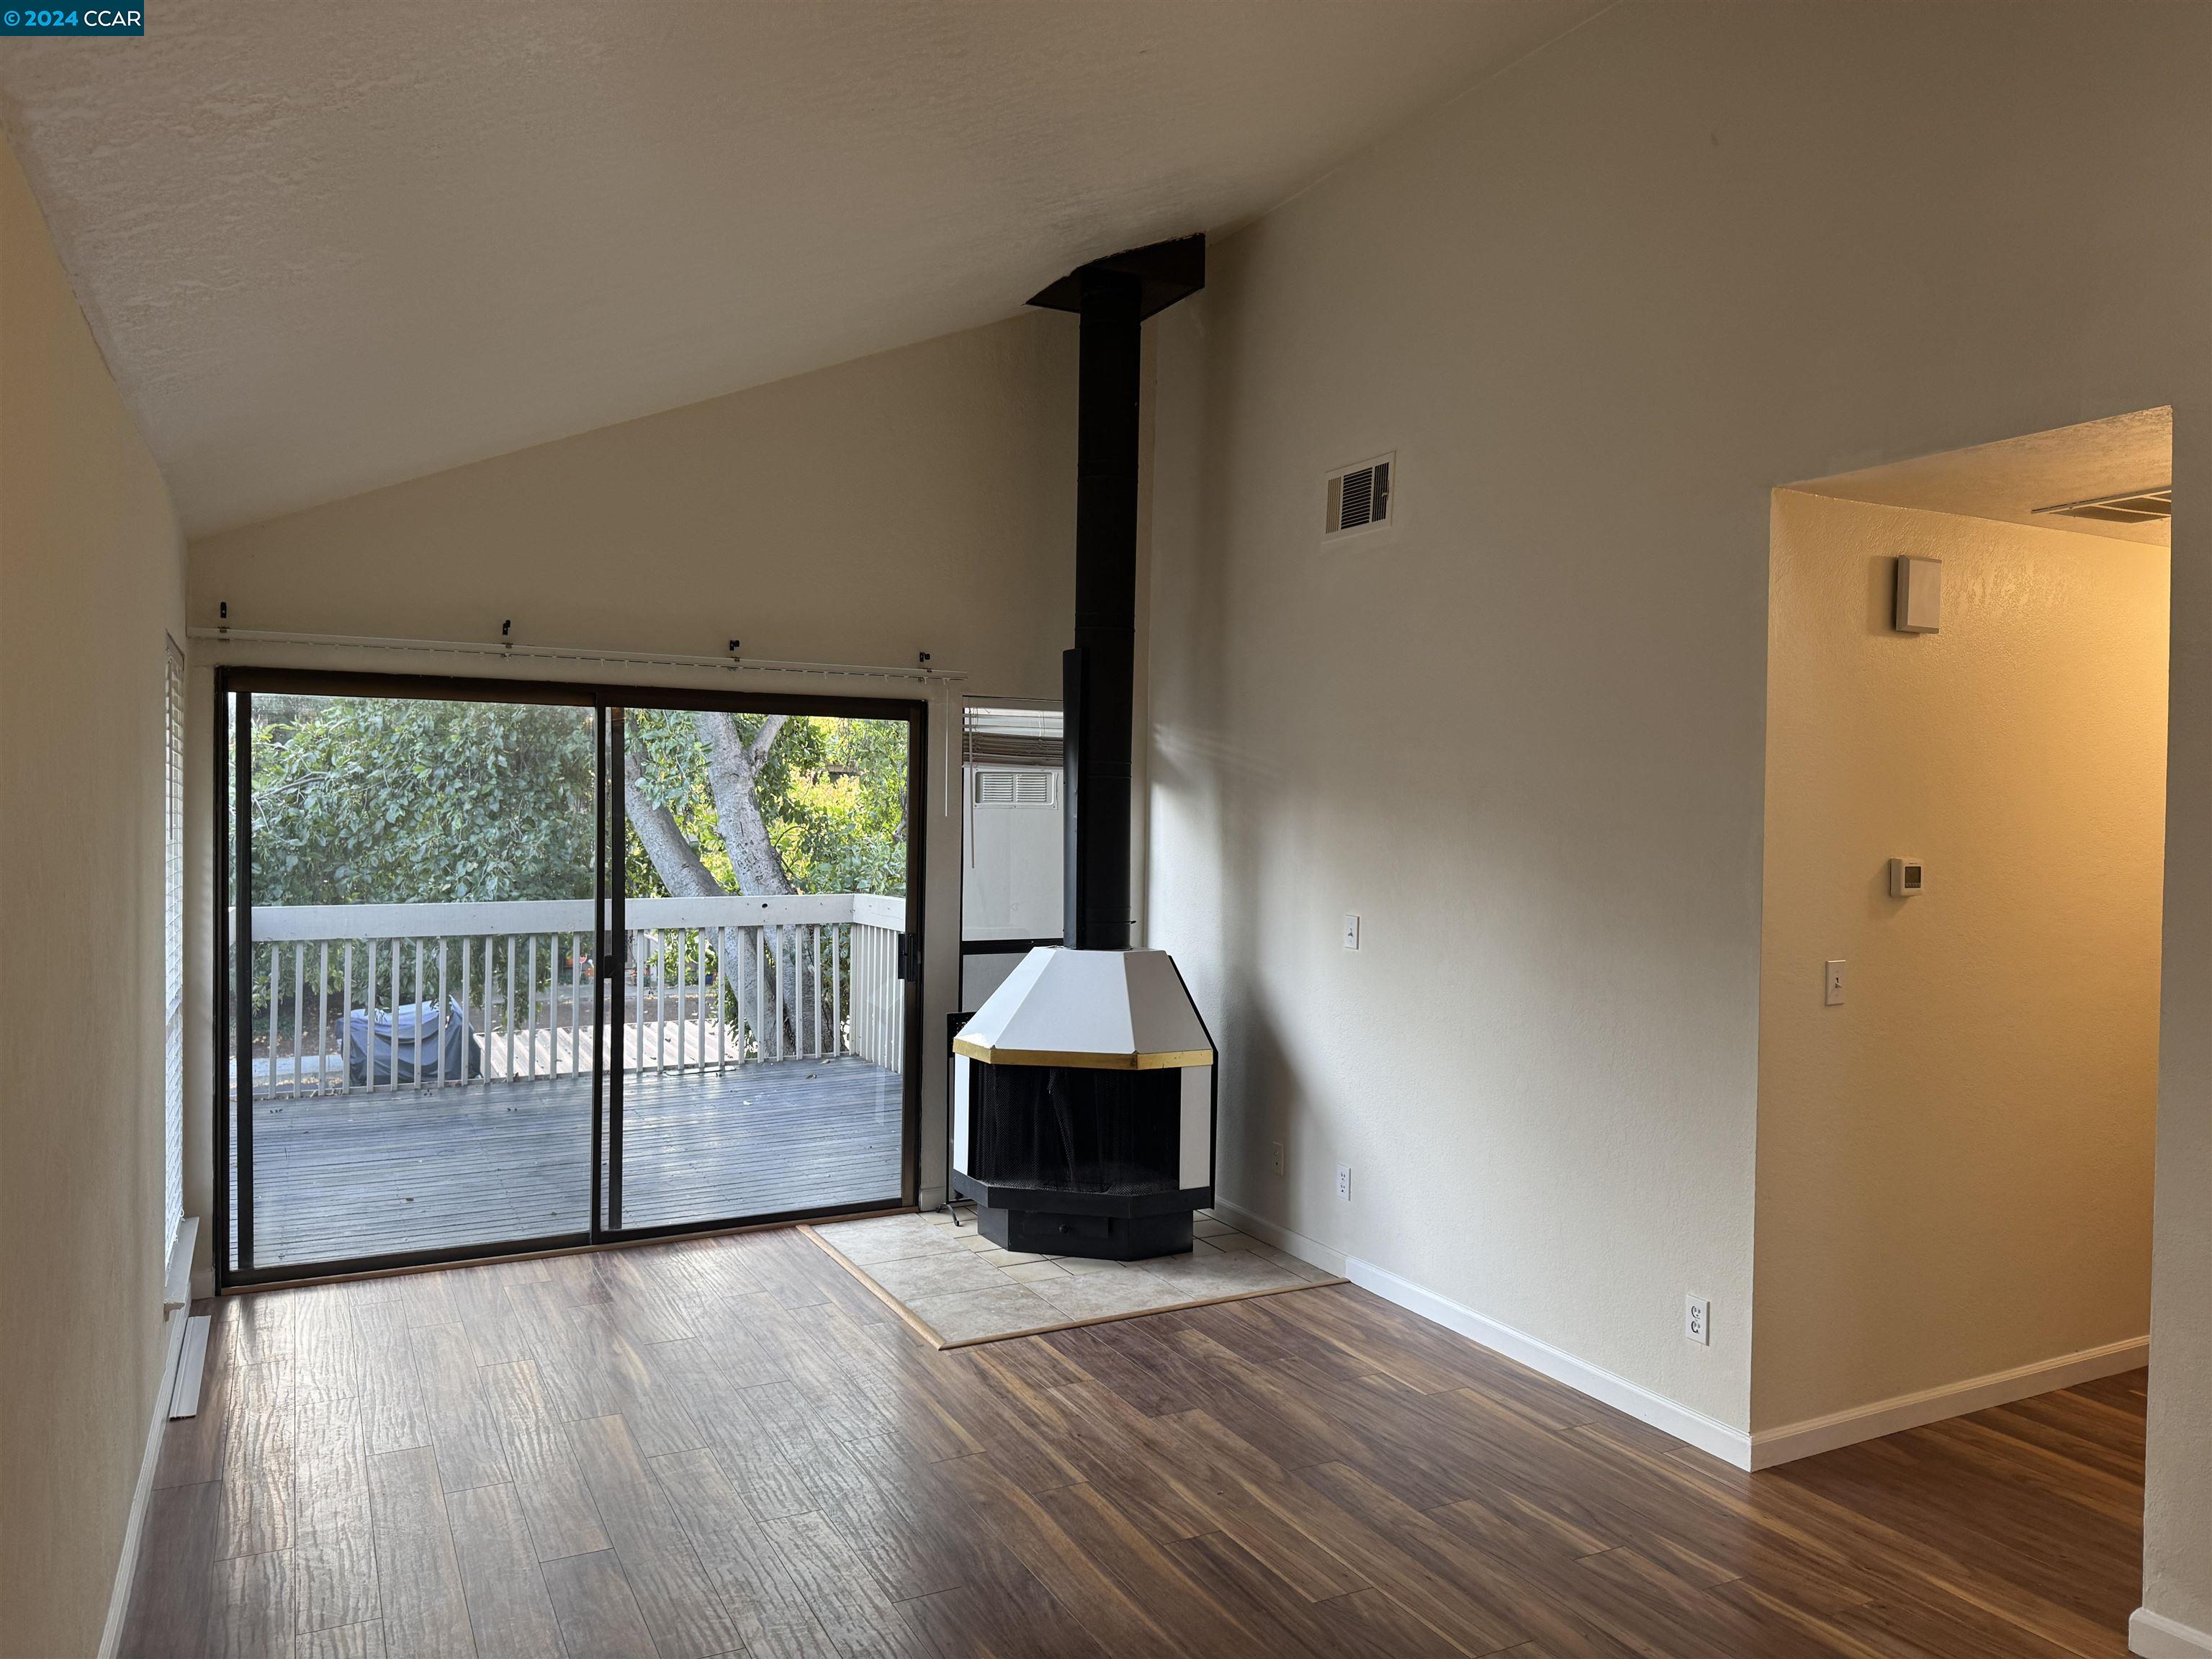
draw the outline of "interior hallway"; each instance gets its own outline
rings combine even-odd
[[[1747,1475],[1350,1286],[1326,1287],[939,1353],[796,1231],[770,1231],[238,1297],[218,1302],[200,1415],[168,1428],[124,1651],[127,1656],[722,1655],[1417,1656],[2118,1656],[2139,1581],[2145,1376],[2140,1371]]]

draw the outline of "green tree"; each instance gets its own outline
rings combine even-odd
[[[566,707],[380,698],[257,696],[252,734],[254,902],[289,905],[588,898],[593,889],[593,737],[590,711]]]
[[[594,739],[590,712],[574,708],[463,701],[257,696],[252,735],[255,902],[270,906],[578,898],[592,892]],[[900,721],[633,709],[625,726],[631,894],[857,892],[902,896],[906,879],[906,726]]]
[[[906,886],[907,729],[902,722],[823,717],[789,717],[649,710],[629,712],[625,730],[626,805],[633,837],[629,854],[632,893],[864,893],[902,896]]]
[[[595,748],[592,714],[574,707],[413,699],[257,696],[251,738],[254,803],[253,900],[259,906],[577,899],[593,892]],[[625,714],[626,878],[630,896],[861,892],[902,896],[907,882],[907,728],[902,721],[635,709]],[[819,992],[811,961],[774,961],[780,996],[792,1019]],[[739,1006],[755,1006],[754,963],[748,956],[729,987]]]
[[[844,891],[904,894],[906,826],[906,728],[902,723],[709,711],[631,711],[624,726],[625,806],[632,838],[626,861],[632,891],[692,896],[731,893],[766,896]],[[800,1009],[819,1005],[821,969],[809,952],[793,957],[778,951],[770,964],[792,1039]],[[756,962],[749,955],[738,963],[731,989],[739,1008],[762,1007]]]

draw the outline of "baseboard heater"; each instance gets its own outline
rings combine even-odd
[[[189,1317],[170,1399],[168,1414],[171,1420],[197,1417],[199,1408],[206,1354],[212,1324],[209,1316],[195,1316]]]

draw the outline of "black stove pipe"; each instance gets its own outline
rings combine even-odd
[[[1066,801],[1064,914],[1066,945],[1091,950],[1126,950],[1130,938],[1130,853],[1139,386],[1141,338],[1138,279],[1124,273],[1086,269],[1082,278],[1075,552],[1075,646],[1062,659]]]
[[[1127,950],[1131,934],[1131,812],[1141,325],[1146,318],[1204,285],[1204,238],[1194,237],[1141,248],[1085,265],[1033,299],[1030,304],[1076,312],[1080,317],[1074,647],[1063,655],[1065,831],[1064,923],[1066,945],[1085,950]]]

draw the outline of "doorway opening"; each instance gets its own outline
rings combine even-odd
[[[229,1175],[217,1261],[223,1284],[252,1284],[911,1204],[918,1100],[909,1045],[919,992],[924,704],[896,701],[752,698],[560,684],[232,669],[220,688],[222,1002],[218,1012],[217,1167]]]
[[[1776,490],[1771,562],[1757,1156],[1758,1254],[1752,1413],[1754,1462],[1774,1462],[2141,1366],[2147,1356],[2166,797],[2172,416],[2161,408]]]

